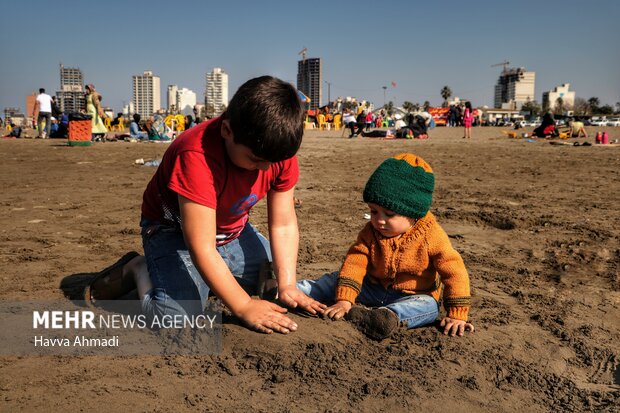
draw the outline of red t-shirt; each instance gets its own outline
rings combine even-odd
[[[273,163],[267,171],[257,170],[252,171],[241,168],[232,163],[226,152],[224,140],[221,134],[221,118],[217,117],[208,122],[204,122],[186,131],[171,143],[164,155],[160,165],[144,192],[142,208],[143,217],[153,221],[180,223],[179,194],[195,202],[216,210],[217,234],[234,234],[240,232],[248,221],[249,210],[272,189],[283,192],[292,189],[297,182],[299,173],[297,157]]]

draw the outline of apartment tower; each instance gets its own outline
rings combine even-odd
[[[228,75],[220,68],[214,68],[211,72],[206,74],[205,105],[207,109],[207,116],[215,116],[221,114],[226,108],[228,104]]]
[[[172,113],[177,111],[178,109],[178,104],[176,94],[177,96],[178,86],[176,85],[168,85],[167,90],[167,108],[168,112]]]
[[[161,100],[160,79],[158,76],[154,76],[152,71],[144,71],[143,75],[134,75],[132,78],[132,101],[134,112],[139,114],[144,118],[152,115],[161,109]]]
[[[561,98],[561,105],[563,109],[569,108],[572,110],[574,106],[575,98],[575,92],[570,90],[570,83],[565,83],[549,91],[543,92],[542,97],[542,102],[543,108],[547,108],[555,111],[559,109],[560,100]]]

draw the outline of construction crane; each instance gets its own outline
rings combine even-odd
[[[307,49],[305,46],[298,54],[302,56],[302,60],[304,63],[306,59]]]
[[[491,65],[491,67],[494,67],[503,66],[503,72],[506,72],[508,67],[510,63],[509,61],[505,60],[504,61],[496,64]]]

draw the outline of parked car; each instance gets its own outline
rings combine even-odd
[[[608,121],[606,120],[608,119],[597,119],[595,120],[591,120],[589,125],[601,127],[607,126]]]
[[[620,118],[609,118],[607,121],[607,122],[606,126],[610,127],[611,126],[617,127],[620,126]]]

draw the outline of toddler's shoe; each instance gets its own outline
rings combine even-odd
[[[386,308],[371,309],[360,306],[353,306],[344,318],[352,323],[362,332],[371,338],[379,341],[389,337],[399,328],[399,320],[397,314]]]

